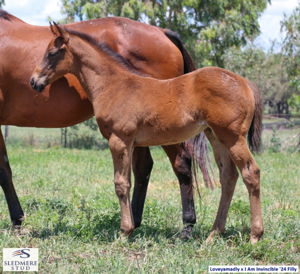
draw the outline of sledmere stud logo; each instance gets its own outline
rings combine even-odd
[[[38,271],[38,248],[3,248],[3,271],[12,271],[16,272],[23,271]]]

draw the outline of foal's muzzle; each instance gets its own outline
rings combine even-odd
[[[30,80],[30,84],[32,88],[39,92],[41,92],[45,89],[46,85],[38,82],[33,76]]]

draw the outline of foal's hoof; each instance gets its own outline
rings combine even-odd
[[[130,237],[132,234],[134,230],[134,228],[128,230],[120,229],[120,237],[125,238],[130,238]]]
[[[208,237],[205,241],[206,244],[209,244],[213,242],[213,240],[221,233],[217,230],[213,230],[213,232],[212,230]]]
[[[250,240],[252,244],[254,244],[258,242],[261,238],[264,232],[264,229],[262,225],[261,226],[257,225],[258,226],[252,226],[250,236]]]
[[[259,235],[255,235],[251,234],[250,237],[251,244],[255,245],[253,244],[255,244],[261,239],[262,235],[263,234]]]
[[[188,240],[192,238],[192,234],[193,226],[191,225],[187,225],[189,226],[185,226],[180,235],[180,239],[183,240]]]

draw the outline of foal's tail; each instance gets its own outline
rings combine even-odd
[[[190,154],[192,161],[193,168],[192,169],[193,176],[196,182],[198,192],[200,197],[200,195],[197,178],[197,170],[196,166],[198,166],[202,172],[206,187],[213,189],[213,184],[209,174],[207,163],[209,163],[210,169],[213,175],[211,165],[211,161],[208,153],[208,149],[207,140],[203,131],[200,134],[189,140],[185,142],[185,150]],[[184,72],[185,74],[196,70],[194,63],[190,55],[184,46],[178,34],[168,29],[164,29],[165,34],[177,47],[181,52],[183,57],[184,65]]]
[[[247,81],[248,85],[252,91],[255,99],[255,110],[254,115],[248,134],[248,143],[251,151],[254,152],[259,152],[260,150],[261,144],[262,124],[262,113],[263,115],[262,101],[259,90],[255,84],[248,80]]]

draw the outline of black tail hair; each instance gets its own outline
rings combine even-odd
[[[196,70],[196,68],[192,59],[190,55],[184,46],[179,34],[168,29],[164,29],[164,32],[167,37],[174,43],[181,52],[183,57],[184,63],[184,73],[187,73]]]

